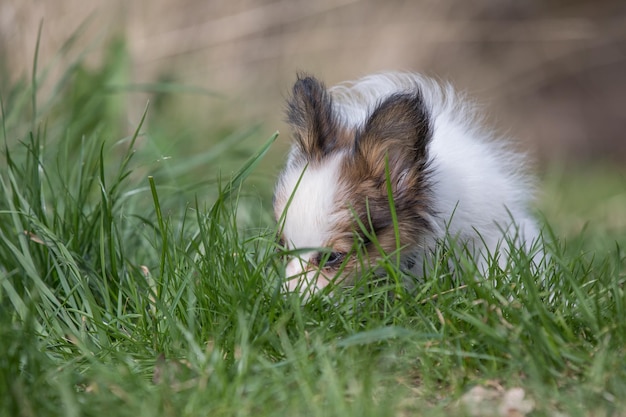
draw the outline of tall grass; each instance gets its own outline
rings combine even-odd
[[[0,168],[0,409],[1,415],[100,415],[104,412],[121,416],[242,415],[380,416],[413,415],[506,415],[498,408],[508,389],[521,387],[534,403],[534,415],[622,415],[626,390],[626,352],[624,238],[612,243],[612,250],[598,253],[581,238],[563,243],[546,224],[549,258],[543,260],[543,274],[539,278],[528,254],[515,252],[505,269],[493,264],[486,279],[476,279],[471,260],[459,260],[442,249],[431,275],[413,292],[401,289],[393,279],[304,300],[281,292],[281,259],[274,242],[275,228],[269,221],[260,228],[241,213],[254,212],[253,202],[243,199],[246,182],[275,139],[274,135],[235,172],[194,190],[199,197],[180,192],[181,173],[189,173],[186,159],[173,160],[166,170],[154,161],[150,120],[164,120],[162,113],[151,119],[149,106],[127,135],[121,115],[128,110],[119,96],[111,93],[111,81],[123,62],[122,44],[117,43],[104,67],[89,72],[78,62],[70,66],[46,105],[37,105],[37,71],[30,86],[23,84],[2,95],[3,163]],[[494,392],[480,412],[463,406],[469,390],[478,385]],[[209,164],[228,157],[227,146],[218,147],[202,155]],[[382,265],[391,276],[400,275],[392,256]]]

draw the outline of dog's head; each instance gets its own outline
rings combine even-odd
[[[316,78],[299,75],[287,104],[287,120],[292,130],[293,144],[285,167],[275,188],[274,209],[279,228],[281,245],[292,254],[286,266],[287,286],[290,290],[309,288],[312,292],[324,287],[333,280],[345,284],[351,281],[358,266],[355,249],[359,244],[370,263],[380,256],[381,251],[389,253],[415,244],[429,230],[428,215],[431,205],[428,178],[428,146],[431,136],[429,114],[419,91],[403,90],[376,99],[376,105],[362,103],[368,115],[363,123],[352,123],[343,117],[342,104],[334,101],[332,93]],[[360,105],[351,101],[350,106]]]

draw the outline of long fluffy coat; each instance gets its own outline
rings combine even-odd
[[[525,158],[511,150],[505,142],[483,127],[471,104],[448,84],[440,84],[429,78],[413,73],[384,73],[369,76],[328,89],[314,77],[299,76],[287,105],[287,119],[292,129],[293,143],[286,165],[276,185],[274,202],[275,216],[281,227],[281,241],[285,248],[299,251],[287,264],[288,289],[308,288],[312,291],[324,287],[334,279],[349,284],[358,266],[354,254],[355,243],[360,244],[371,261],[380,257],[380,248],[390,253],[401,247],[404,267],[418,276],[422,273],[425,260],[440,241],[449,236],[468,247],[480,264],[484,264],[488,253],[493,254],[500,248],[504,236],[519,247],[528,247],[538,236],[538,229],[527,208],[532,196],[532,182],[525,172]],[[399,232],[399,243],[394,228],[394,212]],[[393,197],[393,213],[390,207],[389,190]],[[501,254],[499,260],[506,260],[506,254]]]

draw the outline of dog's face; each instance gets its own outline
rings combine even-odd
[[[364,125],[352,126],[345,121],[333,103],[331,95],[320,82],[311,77],[301,77],[296,81],[287,109],[288,121],[293,131],[293,144],[285,169],[281,174],[275,190],[274,209],[279,228],[281,245],[293,255],[286,265],[287,289],[313,292],[333,282],[350,283],[359,267],[354,245],[359,245],[369,264],[379,256],[381,249],[386,252],[414,245],[428,229],[429,191],[427,176],[427,146],[431,135],[427,112],[419,93],[400,93],[384,98],[371,111]],[[399,232],[399,242],[397,241],[394,222]]]

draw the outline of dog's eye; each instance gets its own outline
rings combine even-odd
[[[333,267],[338,267],[343,261],[345,257],[345,253],[339,252],[331,252],[328,256],[325,263],[324,262],[324,267],[335,268]]]

